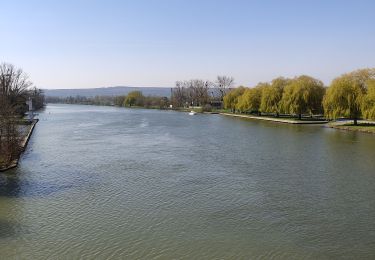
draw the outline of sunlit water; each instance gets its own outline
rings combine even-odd
[[[185,113],[166,111],[66,105],[50,105],[39,115],[40,120],[18,168],[5,175],[0,175],[0,259],[7,259],[95,259],[247,259],[251,258],[312,259],[344,258],[375,259],[375,135],[340,131],[317,126],[299,126],[253,121],[216,115],[202,115],[190,116]]]

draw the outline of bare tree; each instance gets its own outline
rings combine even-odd
[[[220,96],[221,101],[223,101],[223,99],[229,89],[233,87],[234,82],[234,78],[233,77],[225,76],[217,76],[217,80],[216,82],[218,90],[219,90]]]
[[[2,63],[0,66],[0,166],[7,166],[13,159],[17,157],[20,151],[20,138],[18,122],[20,116],[22,116],[26,110],[26,104],[25,106],[26,96],[28,93],[27,89],[31,86],[31,82],[28,79],[27,75],[20,69],[16,69],[12,64]]]
[[[193,100],[195,100],[195,104],[198,106],[201,106],[207,103],[208,103],[209,97],[208,89],[209,85],[208,81],[198,80],[200,79],[196,79],[190,81],[191,86],[193,95]]]
[[[16,157],[20,150],[20,139],[18,130],[17,125],[17,115],[14,107],[10,103],[4,96],[0,96],[0,156],[0,166],[6,166]]]
[[[172,102],[175,107],[183,107],[187,101],[187,91],[185,82],[181,81],[177,81],[175,85],[175,87],[172,92]]]
[[[27,75],[20,69],[15,68],[15,66],[11,64],[6,63],[2,63],[0,66],[0,95],[8,100],[10,104],[15,108],[16,112],[21,114],[26,111],[22,111],[25,107],[25,102],[26,98],[25,97],[27,90],[32,84],[29,80]]]

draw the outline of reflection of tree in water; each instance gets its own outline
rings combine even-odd
[[[22,229],[18,223],[13,220],[18,219],[18,210],[15,210],[12,203],[6,203],[10,201],[5,198],[5,204],[1,203],[0,205],[1,211],[6,215],[1,214],[0,222],[0,239],[5,238],[11,237],[22,231]],[[18,176],[14,174],[15,175],[0,175],[0,200],[2,196],[3,197],[19,197],[22,192],[22,185]],[[3,217],[5,216],[5,220]]]
[[[22,185],[21,181],[17,175],[10,176],[4,175],[2,176],[0,176],[0,196],[9,197],[19,197],[22,192]]]
[[[0,220],[0,239],[3,238],[14,236],[17,232],[17,230],[19,229],[16,223]]]
[[[23,178],[16,174],[12,175],[0,175],[0,197],[19,197],[42,196],[46,196],[64,190],[69,189],[73,187],[73,183],[67,183],[59,184],[44,182],[25,180],[27,179]],[[79,183],[75,182],[74,185],[75,186],[79,185]]]

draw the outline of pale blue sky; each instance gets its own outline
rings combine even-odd
[[[297,1],[279,0],[246,1],[236,0],[174,0],[92,1],[74,0],[68,1],[0,0],[0,61],[13,63],[26,71],[36,86],[43,88],[82,88],[123,85],[134,86],[173,86],[176,80],[195,78],[214,80],[217,75],[232,75],[237,84],[252,86],[260,81],[268,81],[277,76],[292,76],[306,74],[319,78],[327,84],[335,77],[345,72],[364,67],[375,67],[375,1],[355,0],[301,0]]]

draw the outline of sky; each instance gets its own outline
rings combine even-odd
[[[43,88],[86,88],[116,86],[155,87],[173,87],[176,80],[201,79],[214,81],[217,75],[234,76],[236,85],[253,86],[260,82],[269,81],[278,76],[291,77],[305,74],[318,78],[328,85],[334,77],[360,68],[375,67],[375,0],[355,0],[258,0],[105,0],[43,0],[0,0],[0,62],[12,63],[26,72],[36,87]]]

